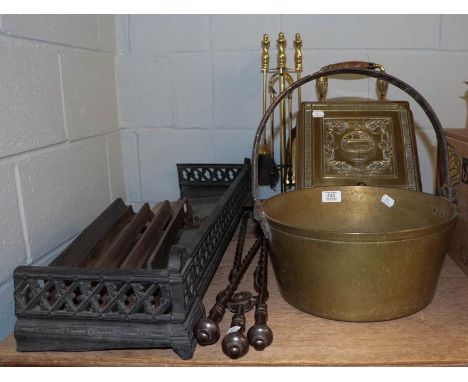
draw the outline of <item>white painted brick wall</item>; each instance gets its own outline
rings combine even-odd
[[[122,136],[119,130],[111,134],[106,137],[106,151],[108,167],[108,174],[110,194],[110,199],[112,200],[126,195],[124,164],[124,158],[122,142]]]
[[[66,245],[114,199],[120,197],[126,198],[121,132],[118,119],[115,66],[116,37],[115,18],[111,15],[25,15],[2,15],[0,21],[0,204],[2,208],[2,218],[0,222],[0,340],[12,332],[15,320],[14,313],[12,273],[16,266],[27,264],[46,265],[62,251]]]
[[[80,142],[75,145],[69,145],[45,152],[23,160],[18,163],[25,212],[27,229],[31,254],[33,261],[50,251],[81,230],[94,219],[97,211],[103,211],[110,202],[110,194],[107,169],[105,139],[99,138]]]
[[[240,163],[240,158],[251,157],[252,145],[255,133],[253,129],[216,129],[212,131],[212,137],[214,141],[213,147],[214,149],[216,163]]]
[[[114,70],[109,70],[114,65],[114,55],[112,54],[90,51],[64,49],[60,56],[64,97],[66,126],[70,140],[79,139],[94,135],[107,133],[118,129],[118,120]]]
[[[210,130],[204,129],[159,129],[154,133],[145,128],[145,131],[140,131],[137,136],[139,158],[141,189],[141,200],[148,201],[158,201],[166,199],[174,200],[179,197],[178,181],[175,163],[188,163],[193,162],[193,157],[197,158],[199,162],[212,163],[215,161],[214,146],[213,137]],[[163,163],[169,163],[172,165],[160,165]]]
[[[168,57],[164,56],[158,57],[146,57],[142,58],[131,55],[121,56],[119,63],[118,74],[119,82],[121,123],[122,127],[173,127],[173,110],[174,106],[172,85],[174,81],[172,69],[172,60]]]
[[[9,281],[0,285],[0,318],[1,316],[0,325],[0,333],[2,334],[0,337],[2,339],[13,330],[15,322],[14,309],[14,299],[12,298],[14,289],[13,285],[13,281],[11,278]]]
[[[104,25],[101,31],[97,15],[42,15],[40,18],[35,15],[4,15],[2,18],[2,27],[5,33],[9,35],[25,37],[31,39],[57,43],[78,47],[93,49],[100,49],[100,34],[105,36]]]
[[[218,51],[241,51],[250,50],[258,52],[259,46],[259,30],[262,33],[268,33],[270,36],[277,35],[281,28],[281,15],[218,15],[211,18],[211,28],[210,32],[211,44],[212,49]]]
[[[114,15],[98,15],[98,35],[99,45],[101,50],[110,52],[114,53],[116,50],[116,24]]]
[[[0,178],[2,182],[2,186],[0,189],[0,206],[2,206],[2,224],[0,224],[1,255],[0,278],[0,285],[11,278],[14,269],[19,265],[25,263],[27,259],[26,248],[24,241],[20,211],[18,204],[18,197],[17,188],[15,180],[15,169],[13,164],[0,164]]]
[[[131,52],[138,56],[159,56],[168,52],[189,51],[194,52],[207,51],[210,42],[209,27],[209,17],[205,15],[130,15],[130,30]]]
[[[444,49],[453,50],[459,50],[468,51],[468,39],[465,37],[468,36],[468,24],[466,15],[443,15],[441,22],[441,31],[440,48]]]
[[[45,146],[63,142],[65,138],[64,123],[62,109],[60,83],[60,73],[56,47],[39,45],[32,42],[7,38],[0,36],[0,85],[0,158]]]
[[[260,60],[257,52],[245,51],[247,52],[217,52],[213,53],[213,75],[214,109],[213,113],[214,117],[214,126],[221,128],[254,128],[258,124],[261,113],[261,108],[262,80],[259,68]]]
[[[213,106],[213,85],[211,60],[209,54],[205,53],[182,53],[174,55],[174,82],[175,93],[173,98],[175,107],[174,112],[175,119],[174,123],[174,127],[178,128],[189,127],[195,127],[208,128],[212,126]]]
[[[299,32],[303,36],[304,46],[310,49],[384,49],[409,49],[436,48],[439,40],[440,16],[436,15],[339,15],[284,15],[282,23],[283,30],[289,34]]]
[[[122,134],[125,176],[127,180],[127,198],[131,201],[142,201],[141,194],[140,169],[138,149],[138,133],[134,131],[124,130]]]
[[[293,41],[295,32],[300,32],[303,40],[304,74],[313,72],[330,63],[348,60],[374,61],[384,64],[387,71],[412,85],[426,97],[438,114],[444,127],[464,127],[467,110],[464,101],[459,98],[465,91],[464,80],[468,80],[468,16],[463,15],[211,15],[157,16],[118,16],[118,89],[121,106],[121,125],[124,129],[125,171],[128,177],[129,199],[137,204],[148,198],[156,200],[178,198],[176,163],[185,161],[200,162],[214,158],[218,162],[242,162],[245,156],[250,156],[253,134],[261,117],[261,37],[268,32],[272,42],[270,52],[272,66],[276,66],[276,41],[278,32],[285,32],[288,42],[288,64],[293,65]],[[424,190],[431,192],[434,184],[435,138],[427,119],[421,110],[412,102],[417,127],[418,145]],[[330,79],[329,98],[346,96],[376,98],[374,79]],[[303,87],[303,100],[315,100],[316,96],[314,84]],[[390,99],[408,99],[399,90],[390,88]]]

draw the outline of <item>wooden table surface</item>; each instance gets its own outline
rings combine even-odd
[[[299,311],[287,304],[280,296],[270,267],[269,323],[274,333],[274,344],[260,353],[251,348],[246,356],[238,360],[231,360],[222,353],[221,342],[207,347],[197,346],[193,359],[183,361],[170,349],[122,350],[87,352],[52,352],[20,353],[15,351],[16,344],[12,335],[0,345],[0,366],[24,366],[29,365],[56,366],[198,366],[273,365],[277,366],[324,365],[330,366],[347,365],[468,365],[468,277],[447,256],[434,300],[427,308],[411,316],[393,321],[370,323],[347,323],[318,318]],[[235,235],[205,297],[205,306],[209,309],[213,304],[215,296],[226,284],[226,277],[230,269],[235,246]],[[228,330],[231,314],[227,314],[220,326],[223,334]],[[244,283],[250,291],[252,273],[246,275]],[[247,314],[247,327],[253,323],[253,310]],[[245,245],[250,246],[253,242],[253,236],[250,232]]]

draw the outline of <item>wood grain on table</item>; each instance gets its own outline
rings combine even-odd
[[[434,300],[428,307],[411,316],[391,321],[371,323],[347,323],[318,318],[297,310],[286,303],[280,296],[271,267],[269,273],[269,325],[274,333],[273,345],[259,353],[252,348],[246,356],[237,360],[231,360],[222,353],[220,340],[214,345],[205,347],[197,346],[193,359],[184,361],[170,349],[121,350],[86,352],[47,352],[17,353],[14,337],[10,336],[0,346],[0,365],[5,366],[215,366],[223,365],[268,366],[308,366],[371,365],[468,365],[468,278],[448,256],[445,261]],[[213,305],[216,294],[226,286],[226,280],[231,266],[237,238],[236,233],[206,294],[204,301],[207,311]],[[251,290],[253,265],[239,290]],[[232,314],[227,312],[220,326],[222,334],[227,332]],[[247,314],[247,329],[253,324],[253,310]],[[246,247],[250,246],[255,239],[250,231],[246,241]]]

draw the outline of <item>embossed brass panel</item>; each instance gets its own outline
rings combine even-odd
[[[355,185],[362,184],[378,186],[389,186],[421,191],[421,185],[412,114],[407,102],[381,102],[341,101],[307,102],[301,104],[298,136],[297,177],[297,189],[308,188],[314,186]]]

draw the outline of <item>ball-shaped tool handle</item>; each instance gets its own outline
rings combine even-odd
[[[262,351],[272,343],[273,339],[273,333],[271,329],[267,325],[263,324],[256,324],[250,328],[247,335],[250,345],[254,347],[258,351]]]
[[[213,320],[209,318],[203,318],[198,321],[196,325],[194,330],[196,339],[199,344],[204,346],[213,344],[217,342],[220,336],[220,332],[218,324]]]
[[[243,356],[248,353],[249,347],[249,342],[244,334],[243,334],[238,331],[231,333],[227,334],[223,339],[222,344],[222,349],[225,355],[233,359],[237,359]]]

